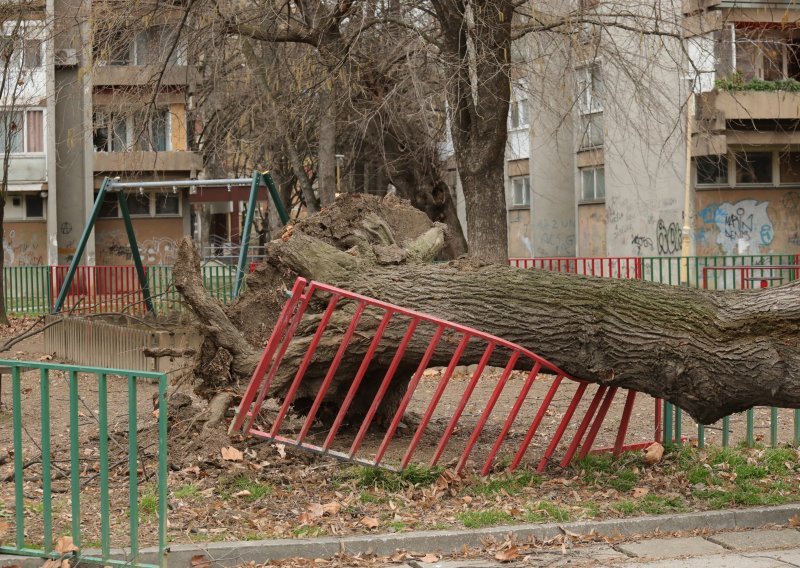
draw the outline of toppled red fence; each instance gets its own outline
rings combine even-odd
[[[619,390],[575,380],[558,367],[521,346],[471,328],[328,285],[298,278],[267,344],[229,430],[366,465],[405,469],[419,455],[430,465],[451,464],[461,472],[470,462],[484,475],[503,462],[517,468],[527,455],[533,455],[539,471],[555,460],[565,467],[575,455],[583,457],[593,448]],[[649,445],[653,438],[638,444],[624,444],[637,393],[628,391],[612,437],[608,438],[615,453]],[[336,383],[348,386],[346,394],[329,392],[345,356],[357,337],[364,341],[363,357],[350,380]],[[315,356],[323,337],[339,342],[334,356],[325,358],[326,371],[304,385],[312,365],[320,365],[323,358]],[[296,368],[282,369],[290,345],[298,340],[297,331],[303,316],[305,353]],[[288,373],[294,376],[280,404],[265,405],[277,375]],[[456,377],[460,362],[468,347],[483,354],[462,380]],[[383,376],[376,388],[362,383],[379,355],[385,363],[379,367]],[[388,393],[400,401],[381,425],[376,417]],[[371,403],[354,417],[352,409],[361,389],[371,393]],[[401,329],[399,342],[386,339],[389,323]],[[652,434],[659,439],[660,407],[657,401]],[[313,391],[312,401],[294,405],[299,392]],[[349,323],[329,325],[336,311],[349,317]],[[322,407],[333,400],[334,408],[327,420],[320,418]],[[401,428],[403,418],[413,409],[416,417],[410,427]],[[412,357],[409,346],[415,343],[428,346]],[[365,321],[380,322],[369,328],[369,336],[363,340]],[[437,369],[429,369],[433,360],[450,361]],[[400,368],[415,369],[409,378],[397,372]]]

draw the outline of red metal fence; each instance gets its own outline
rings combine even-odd
[[[501,455],[515,469],[533,447],[543,450],[536,461],[539,472],[554,460],[566,466],[575,455],[585,456],[593,447],[619,389],[577,381],[556,366],[523,347],[477,330],[321,283],[297,279],[231,425],[231,432],[242,430],[244,434],[367,465],[406,468],[414,456],[422,454],[429,465],[453,462],[459,472],[472,460],[483,475],[492,470]],[[617,453],[653,443],[624,444],[637,393],[628,391],[610,449]],[[453,378],[467,348],[478,360],[465,381]],[[279,408],[267,411],[265,403],[278,376],[284,387]],[[391,393],[401,396],[380,425],[376,422],[383,402]],[[420,416],[417,424],[406,433],[399,430],[402,419],[412,407]],[[341,367],[346,352],[351,359],[364,351],[359,366]],[[332,359],[316,357],[319,346],[325,340],[327,353],[338,344]],[[331,390],[335,376],[338,384],[349,385],[346,393]],[[653,435],[658,438],[660,408],[657,403]],[[356,401],[366,393],[368,404],[356,413]],[[342,373],[352,373],[352,380],[342,381]],[[326,419],[319,419],[324,407],[330,412]],[[308,307],[325,305],[322,313]],[[296,335],[302,319],[305,332]],[[443,364],[431,370],[433,360]],[[560,448],[563,452],[560,459],[555,457]]]

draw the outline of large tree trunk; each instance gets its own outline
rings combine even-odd
[[[251,322],[273,322],[283,301],[283,290],[298,274],[476,328],[516,343],[551,361],[575,378],[644,392],[674,402],[704,424],[755,405],[800,407],[800,326],[799,283],[760,291],[719,292],[667,286],[632,280],[618,281],[463,261],[437,265],[426,262],[445,244],[443,226],[429,224],[422,213],[404,206],[384,208],[387,202],[364,196],[354,196],[295,226],[291,233],[269,245],[267,260],[248,281],[248,291],[226,314],[209,304],[192,264],[198,262],[189,242],[182,244],[176,269],[176,285],[207,329],[206,360],[199,365],[200,372],[224,351],[231,384],[248,380],[271,324],[258,331]],[[305,352],[321,307],[306,316],[299,330],[299,340],[290,348],[272,394],[280,398]],[[334,382],[351,380],[378,323],[365,319]],[[326,334],[304,383],[309,397],[339,345],[338,336]],[[389,363],[405,327],[390,325],[370,373],[377,381]],[[410,344],[403,361],[406,372],[414,368],[429,344],[423,333]],[[483,349],[466,350],[461,364],[477,363]],[[436,352],[430,366],[446,365],[453,351]],[[332,388],[332,403],[343,389]],[[211,381],[219,381],[220,373],[215,367]],[[395,236],[403,230],[408,238],[403,242]],[[395,391],[402,393],[402,375]]]

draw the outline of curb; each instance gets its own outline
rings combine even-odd
[[[800,503],[782,506],[676,514],[583,522],[511,525],[469,530],[420,531],[415,532],[306,539],[284,539],[173,545],[168,548],[168,561],[176,566],[190,566],[192,556],[203,554],[210,558],[214,567],[233,567],[252,561],[258,563],[292,557],[314,558],[330,558],[341,552],[350,554],[369,553],[387,556],[399,549],[408,551],[449,553],[463,548],[480,546],[487,539],[503,539],[512,532],[518,540],[550,540],[566,530],[578,534],[594,533],[603,536],[626,536],[645,535],[657,532],[668,533],[705,529],[715,530],[752,529],[772,524],[785,525],[795,515],[800,516]],[[39,558],[0,555],[0,566],[40,567],[42,562]],[[152,547],[141,551],[140,562],[158,564],[158,551]],[[124,551],[113,551],[113,558],[125,559]]]

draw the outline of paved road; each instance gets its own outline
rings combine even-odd
[[[612,546],[604,545],[579,546],[562,551],[558,550],[533,553],[514,562],[499,563],[489,559],[444,560],[437,563],[425,563],[418,561],[406,561],[407,568],[491,568],[525,566],[554,568],[559,567],[587,568],[604,566],[624,568],[631,566],[654,568],[773,568],[800,567],[800,531],[792,528],[724,532],[702,537],[698,536],[678,538],[652,538],[630,541]]]

